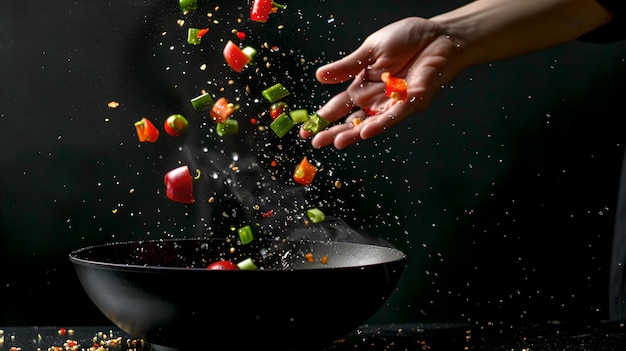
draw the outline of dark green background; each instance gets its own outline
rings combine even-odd
[[[542,52],[466,70],[445,89],[427,112],[416,115],[378,138],[341,152],[315,152],[292,136],[282,142],[297,155],[310,152],[326,162],[333,177],[347,181],[338,196],[334,193],[329,211],[364,233],[387,239],[412,256],[397,291],[372,322],[579,319],[607,319],[606,296],[613,218],[624,139],[624,78],[626,74],[626,42],[604,45],[575,42]],[[175,19],[181,18],[175,1],[60,1],[7,2],[0,7],[0,270],[0,325],[98,324],[107,322],[85,296],[66,257],[71,250],[88,245],[123,240],[192,235],[199,229],[198,215],[206,207],[190,208],[168,202],[160,192],[162,174],[185,155],[186,145],[199,146],[202,135],[193,131],[184,139],[169,139],[156,145],[138,145],[132,123],[144,116],[160,119],[175,111],[190,112],[186,101],[211,80],[227,80],[230,73],[218,55],[222,42],[207,44],[205,54],[183,45]],[[304,56],[313,64],[274,71],[278,77],[259,77],[264,81],[292,77],[304,84],[289,82],[303,96],[310,94],[310,105],[318,105],[339,88],[320,86],[311,76],[316,65],[338,58],[356,47],[372,30],[408,15],[428,17],[458,6],[464,1],[289,1],[287,10],[273,16],[265,27],[250,25],[251,41],[264,38],[280,47],[287,59]],[[224,18],[247,17],[247,1],[200,1],[203,15],[218,5]],[[224,22],[210,26],[209,41],[226,37],[240,25]],[[123,103],[117,110],[106,108],[111,99]],[[197,70],[201,62],[209,63],[207,71]]]

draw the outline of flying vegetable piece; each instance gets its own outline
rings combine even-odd
[[[309,162],[306,156],[305,156],[295,169],[293,175],[293,179],[298,183],[306,186],[310,185],[313,181],[317,171],[317,167],[310,163]]]
[[[281,138],[290,130],[295,126],[295,124],[288,114],[284,112],[271,122],[270,127],[279,138]]]
[[[197,5],[197,0],[179,0],[179,6],[182,12],[187,13],[196,10],[198,6]]]
[[[389,97],[396,100],[401,101],[406,101],[407,97],[407,90],[408,88],[407,83],[404,79],[392,77],[389,72],[383,72],[381,75],[381,79],[386,85],[385,94]]]
[[[197,170],[197,176],[192,178],[189,167],[185,165],[174,169],[166,173],[164,177],[164,182],[166,186],[166,196],[173,201],[186,204],[191,204],[195,202],[193,194],[193,185],[195,181],[199,180],[201,174],[200,170]]]
[[[210,114],[213,120],[219,123],[223,123],[239,108],[238,106],[228,102],[227,98],[221,97],[214,103],[211,109]]]
[[[316,112],[309,116],[309,118],[303,125],[303,129],[315,134],[327,127],[330,123],[329,121],[323,118]]]
[[[238,234],[241,244],[247,244],[253,241],[254,237],[254,235],[252,229],[249,224],[239,228],[238,229]]]
[[[324,221],[326,217],[324,213],[318,208],[311,208],[306,211],[307,216],[312,223],[318,223]]]
[[[213,106],[214,102],[210,94],[209,93],[205,93],[203,94],[198,96],[190,100],[191,103],[195,110],[198,111],[208,107]]]
[[[217,123],[216,130],[216,131],[219,136],[223,136],[237,133],[239,124],[236,120],[232,119],[228,119],[222,123]]]
[[[138,138],[140,142],[146,142],[155,143],[158,139],[159,135],[159,131],[150,120],[145,117],[138,121],[134,123]]]
[[[284,112],[287,112],[289,109],[288,104],[285,102],[282,101],[274,103],[270,106],[270,115],[273,120],[275,120],[278,116]]]
[[[264,23],[268,20],[270,13],[276,13],[280,9],[285,9],[286,5],[279,4],[271,0],[255,0],[252,6],[250,16],[251,20],[258,22]]]
[[[242,270],[254,270],[258,268],[254,262],[251,258],[247,258],[237,263],[237,266]]]
[[[296,109],[298,110],[293,110],[289,112],[289,115],[295,124],[303,123],[309,120],[310,118],[308,111],[309,110],[303,109]]]
[[[231,261],[223,260],[213,262],[206,267],[207,270],[240,270],[239,266],[235,263]]]
[[[250,46],[240,49],[238,45],[233,42],[229,40],[225,46],[223,51],[223,55],[226,61],[231,68],[237,72],[241,72],[245,66],[251,62],[258,51]]]
[[[288,89],[284,87],[281,83],[278,83],[262,91],[262,95],[271,103],[273,103],[289,95],[290,93]]]
[[[187,42],[190,44],[197,45],[201,43],[201,38],[208,32],[208,28],[198,29],[200,28],[190,28],[188,29],[188,33]]]
[[[187,119],[183,115],[179,114],[173,114],[168,117],[164,123],[164,129],[168,135],[173,136],[179,136],[183,134],[187,131],[189,124]]]

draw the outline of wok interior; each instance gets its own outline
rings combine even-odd
[[[392,247],[349,242],[293,240],[259,240],[243,245],[237,242],[225,239],[195,239],[176,239],[122,242],[84,248],[73,252],[69,257],[76,263],[81,264],[110,266],[125,269],[205,269],[208,264],[220,260],[241,261],[250,257],[260,270],[289,270],[343,268],[382,264],[406,259],[406,255],[398,249]],[[328,261],[321,261],[324,256]]]

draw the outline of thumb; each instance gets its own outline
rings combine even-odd
[[[316,72],[316,79],[323,84],[336,84],[345,82],[352,79],[368,65],[370,56],[370,50],[362,46],[350,54],[336,61],[327,64],[318,68]]]

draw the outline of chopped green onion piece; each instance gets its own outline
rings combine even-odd
[[[253,241],[254,237],[253,235],[252,228],[248,225],[241,227],[238,229],[238,233],[241,244],[247,244]]]
[[[325,214],[318,208],[312,208],[307,210],[307,215],[309,219],[310,219],[312,223],[317,223],[321,222],[325,220]]]
[[[318,133],[320,131],[329,125],[330,123],[329,121],[325,119],[320,116],[316,112],[311,115],[309,120],[304,123],[303,128],[304,129],[313,133],[314,134]]]
[[[217,123],[216,130],[217,134],[220,136],[228,135],[237,133],[238,131],[238,121],[230,119],[227,119],[225,122],[221,123]]]
[[[200,30],[201,29],[195,28],[190,28],[188,29],[188,33],[187,42],[190,44],[197,45],[201,43],[201,38],[197,36]]]
[[[197,9],[197,0],[179,0],[179,6],[182,12],[188,12],[193,11]]]
[[[199,111],[205,108],[210,107],[214,104],[214,102],[210,94],[209,93],[205,93],[192,99],[191,102],[192,105],[196,111]]]
[[[238,262],[237,265],[241,270],[254,270],[258,268],[255,264],[251,258],[247,258],[242,261]]]
[[[289,112],[289,114],[291,118],[294,123],[302,123],[308,121],[310,117],[308,113],[308,110],[304,109],[300,109]]]
[[[257,54],[257,50],[254,48],[249,46],[242,48],[242,51],[251,61],[256,54]]]
[[[262,95],[270,102],[272,103],[280,99],[289,95],[290,93],[281,83],[277,83],[271,87],[266,89],[262,91]]]
[[[295,126],[295,123],[291,119],[288,114],[283,112],[275,119],[274,119],[270,125],[270,127],[278,137],[282,138],[287,132]]]

